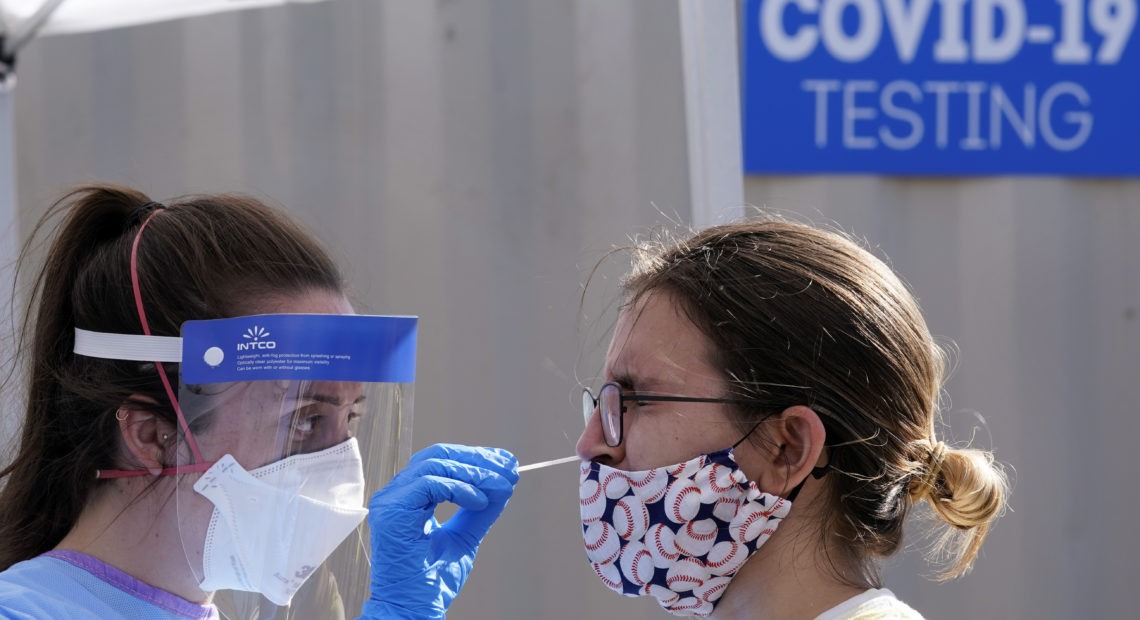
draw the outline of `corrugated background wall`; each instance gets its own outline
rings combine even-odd
[[[244,190],[283,204],[311,225],[340,259],[366,311],[422,316],[415,428],[416,447],[441,440],[509,447],[525,462],[570,455],[581,424],[576,391],[598,374],[609,320],[603,299],[623,261],[606,264],[579,317],[580,282],[606,249],[668,218],[689,219],[679,20],[673,2],[343,1],[322,5],[290,7],[38,41],[22,56],[16,101],[19,189],[25,231],[66,185],[93,178],[134,184],[161,198],[192,191]],[[916,552],[888,566],[888,584],[932,618],[1031,618],[1130,617],[1140,540],[1134,535],[1140,421],[1140,181],[1044,179],[897,180],[860,177],[778,178],[747,178],[747,201],[836,226],[868,239],[918,292],[933,330],[962,349],[946,419],[957,438],[992,445],[1015,472],[1014,511],[999,524],[973,575],[951,585],[936,585],[915,576],[923,570]],[[654,602],[621,599],[597,583],[581,552],[573,465],[524,475],[515,499],[484,546],[469,586],[453,608],[453,618],[663,618]]]
[[[1011,512],[998,523],[974,572],[962,581],[942,586],[917,577],[922,568],[915,553],[887,571],[889,585],[906,594],[933,618],[1123,618],[1137,614],[1132,592],[1140,543],[1132,532],[1137,509],[1135,439],[1140,427],[1140,210],[1140,182],[1018,178],[954,180],[897,180],[850,177],[824,177],[808,179],[747,178],[745,194],[752,203],[804,213],[819,223],[834,222],[875,245],[918,295],[933,333],[957,344],[959,365],[946,389],[950,400],[943,418],[957,439],[993,447],[1015,480]]]

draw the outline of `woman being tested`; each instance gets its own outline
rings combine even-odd
[[[393,436],[410,429],[381,416],[401,409],[401,386],[413,382],[415,319],[354,315],[337,268],[314,240],[281,214],[250,198],[221,195],[195,196],[162,205],[127,187],[89,186],[69,194],[43,220],[62,219],[38,278],[24,338],[30,384],[20,446],[0,476],[0,619],[238,618],[373,618],[442,618],[470,571],[478,544],[504,508],[518,479],[515,457],[500,450],[442,445],[425,449],[365,506],[365,491],[381,469],[395,466]],[[442,526],[433,519],[434,507],[447,500],[461,509]],[[352,535],[366,518],[372,531],[370,544]]]
[[[909,292],[885,264],[840,235],[787,221],[751,221],[709,228],[679,242],[660,241],[639,247],[624,285],[624,301],[606,359],[603,384],[583,393],[586,428],[576,446],[584,462],[579,486],[587,558],[604,585],[626,596],[650,596],[670,613],[730,619],[836,619],[922,618],[883,586],[875,562],[900,550],[905,518],[924,503],[943,528],[935,550],[947,561],[939,576],[952,579],[968,571],[994,519],[1002,512],[1008,488],[990,453],[948,446],[934,431],[945,362]]]

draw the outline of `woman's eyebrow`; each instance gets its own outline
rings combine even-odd
[[[341,406],[344,404],[342,400],[335,395],[318,393],[305,394],[302,400],[337,406]],[[351,404],[358,404],[366,400],[366,396],[362,394],[354,400]]]
[[[609,380],[620,385],[625,389],[637,392],[643,392],[647,393],[657,391],[655,388],[659,388],[662,382],[651,375],[639,375],[631,371],[623,370],[623,372],[614,372]]]

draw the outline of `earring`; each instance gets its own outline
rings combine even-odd
[[[115,415],[116,419],[120,422],[126,421],[128,415],[127,411],[123,409],[119,409]]]
[[[163,442],[167,441],[171,434],[165,433],[163,435],[162,433],[161,439]]]

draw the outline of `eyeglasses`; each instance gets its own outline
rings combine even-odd
[[[755,404],[756,401],[736,399],[649,395],[635,392],[624,392],[619,384],[610,382],[601,386],[599,394],[596,398],[588,387],[583,389],[582,400],[584,422],[587,426],[594,411],[599,409],[603,433],[607,446],[614,447],[620,446],[623,440],[624,414],[627,409],[625,401],[646,402],[683,402],[737,404]]]

